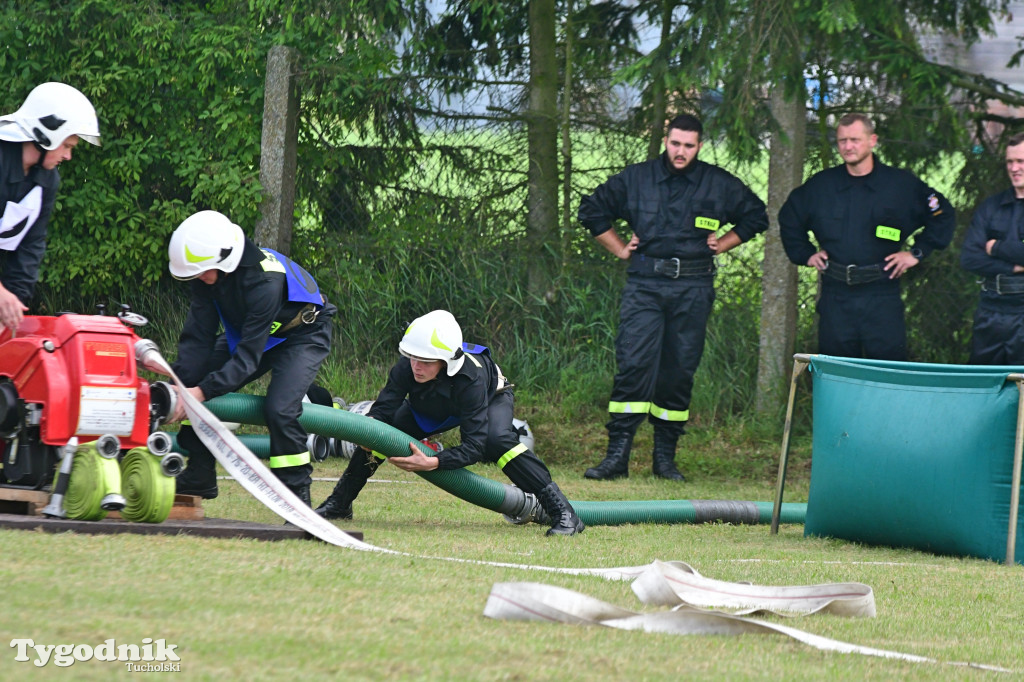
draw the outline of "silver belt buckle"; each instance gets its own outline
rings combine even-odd
[[[852,286],[853,282],[852,281],[853,272],[858,267],[854,264],[848,264],[845,269],[845,276],[846,282],[848,286]]]
[[[675,267],[675,272],[672,274],[662,273],[667,276],[674,279],[678,278],[680,274],[680,260],[677,256],[667,260],[667,262],[674,263]]]

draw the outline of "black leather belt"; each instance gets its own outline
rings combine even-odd
[[[714,260],[710,258],[687,259],[673,258],[666,259],[650,258],[643,256],[634,256],[631,260],[629,271],[638,274],[655,274],[674,279],[681,277],[709,275],[714,275],[716,271]]]
[[[855,285],[867,283],[882,279],[886,274],[882,263],[863,266],[855,265],[845,265],[829,260],[826,264],[826,268],[821,271],[824,276],[844,282],[848,285]]]
[[[980,280],[981,286],[983,291],[993,292],[999,295],[1005,295],[1024,294],[1024,275],[1007,275],[999,274],[994,277],[990,277]]]

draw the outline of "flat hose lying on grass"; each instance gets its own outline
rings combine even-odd
[[[698,523],[716,521],[751,524],[771,522],[773,503],[711,500],[667,500],[659,501],[571,502],[581,520],[588,525],[615,525],[635,523]],[[421,445],[418,441],[395,428],[374,419],[329,407],[305,403],[299,421],[308,432],[358,443],[388,457],[408,457],[410,443]],[[422,477],[443,490],[472,504],[513,517],[520,516],[528,505],[525,495],[520,489],[478,475],[465,469],[416,472]],[[262,397],[242,394],[227,394],[206,402],[205,406],[222,421],[265,425]],[[806,504],[783,503],[781,511],[781,523],[804,523]]]

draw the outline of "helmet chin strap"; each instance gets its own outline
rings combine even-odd
[[[43,162],[48,151],[37,141],[32,141],[32,144],[39,153],[37,161],[29,169],[29,174],[37,169],[43,170]]]

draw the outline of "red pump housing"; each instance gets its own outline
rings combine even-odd
[[[134,347],[139,337],[115,316],[67,314],[55,317],[26,316],[14,337],[6,328],[0,330],[0,380],[10,379],[21,401],[41,406],[39,425],[39,440],[46,445],[63,446],[74,435],[84,442],[108,433],[119,437],[122,449],[145,446],[149,431],[150,388],[148,382],[138,376]]]

